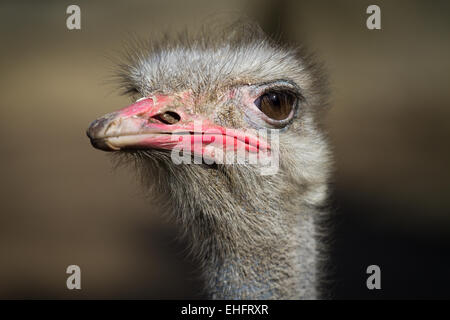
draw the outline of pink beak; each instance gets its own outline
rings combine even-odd
[[[245,130],[230,129],[218,126],[205,117],[195,114],[189,105],[193,105],[187,94],[179,96],[160,95],[142,99],[131,105],[118,111],[108,114],[92,122],[87,131],[88,136],[93,146],[104,151],[116,151],[126,149],[160,149],[171,150],[177,147],[182,139],[188,139],[192,145],[192,152],[205,157],[206,147],[210,146],[224,150],[235,150],[242,148],[247,152],[255,153],[266,152],[270,149],[267,143],[262,141],[256,136]]]

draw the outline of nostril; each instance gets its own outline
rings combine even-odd
[[[155,119],[165,124],[172,125],[180,121],[181,118],[179,114],[175,112],[171,111],[167,111],[167,112],[157,114],[152,116],[151,118]]]

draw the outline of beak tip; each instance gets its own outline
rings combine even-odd
[[[94,148],[99,149],[105,151],[116,151],[121,149],[114,146],[113,146],[109,143],[107,139],[100,139],[96,138],[96,134],[98,130],[95,129],[99,127],[96,125],[96,121],[94,121],[89,127],[86,131],[86,135],[90,140],[91,144]]]

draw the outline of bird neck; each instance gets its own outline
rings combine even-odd
[[[314,202],[318,197],[315,189],[306,188],[282,173],[268,177],[261,177],[233,167],[227,168],[227,180],[221,174],[215,179],[210,176],[221,172],[201,170],[194,166],[174,167],[175,173],[169,177],[171,203],[175,206],[173,212],[182,232],[187,236],[191,246],[191,251],[197,258],[205,280],[207,294],[213,299],[312,299],[316,297],[316,269],[317,253],[315,220],[319,213]],[[323,184],[317,184],[319,189]]]
[[[296,215],[296,219],[278,219],[286,212],[280,212],[280,215],[263,217],[264,212],[245,212],[239,207],[232,214],[236,217],[248,217],[247,221],[217,220],[213,223],[209,222],[210,229],[206,231],[203,223],[200,230],[191,230],[195,233],[193,241],[203,266],[203,275],[206,281],[206,292],[212,299],[316,299],[316,246],[314,216],[313,212],[306,210]],[[202,213],[202,217],[209,217],[209,213]],[[230,227],[230,222],[235,224]]]

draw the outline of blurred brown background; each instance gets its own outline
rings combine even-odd
[[[105,84],[113,66],[107,57],[119,53],[130,34],[144,36],[166,30],[181,30],[186,26],[199,26],[216,13],[234,17],[244,14],[255,20],[270,34],[280,34],[283,40],[305,44],[318,54],[330,74],[332,108],[325,121],[335,151],[336,171],[334,176],[330,228],[330,273],[326,291],[331,298],[449,298],[450,271],[450,153],[448,141],[450,137],[450,1],[312,1],[278,0],[184,1],[153,0],[115,2],[109,1],[1,1],[0,6],[0,143],[1,147],[0,168],[0,298],[175,298],[198,297],[193,266],[180,258],[181,245],[172,244],[170,227],[161,225],[152,212],[156,211],[145,198],[129,169],[114,170],[108,155],[92,148],[85,134],[88,124],[98,116],[126,105],[129,99],[118,95],[113,85]],[[374,292],[365,289],[366,266],[377,263],[382,269],[382,290]],[[65,269],[70,264],[80,265],[82,272],[82,290],[67,291]],[[66,30],[66,9],[71,3],[81,6],[82,28],[79,32]],[[382,12],[382,31],[371,31],[366,28],[366,7],[378,3]]]

